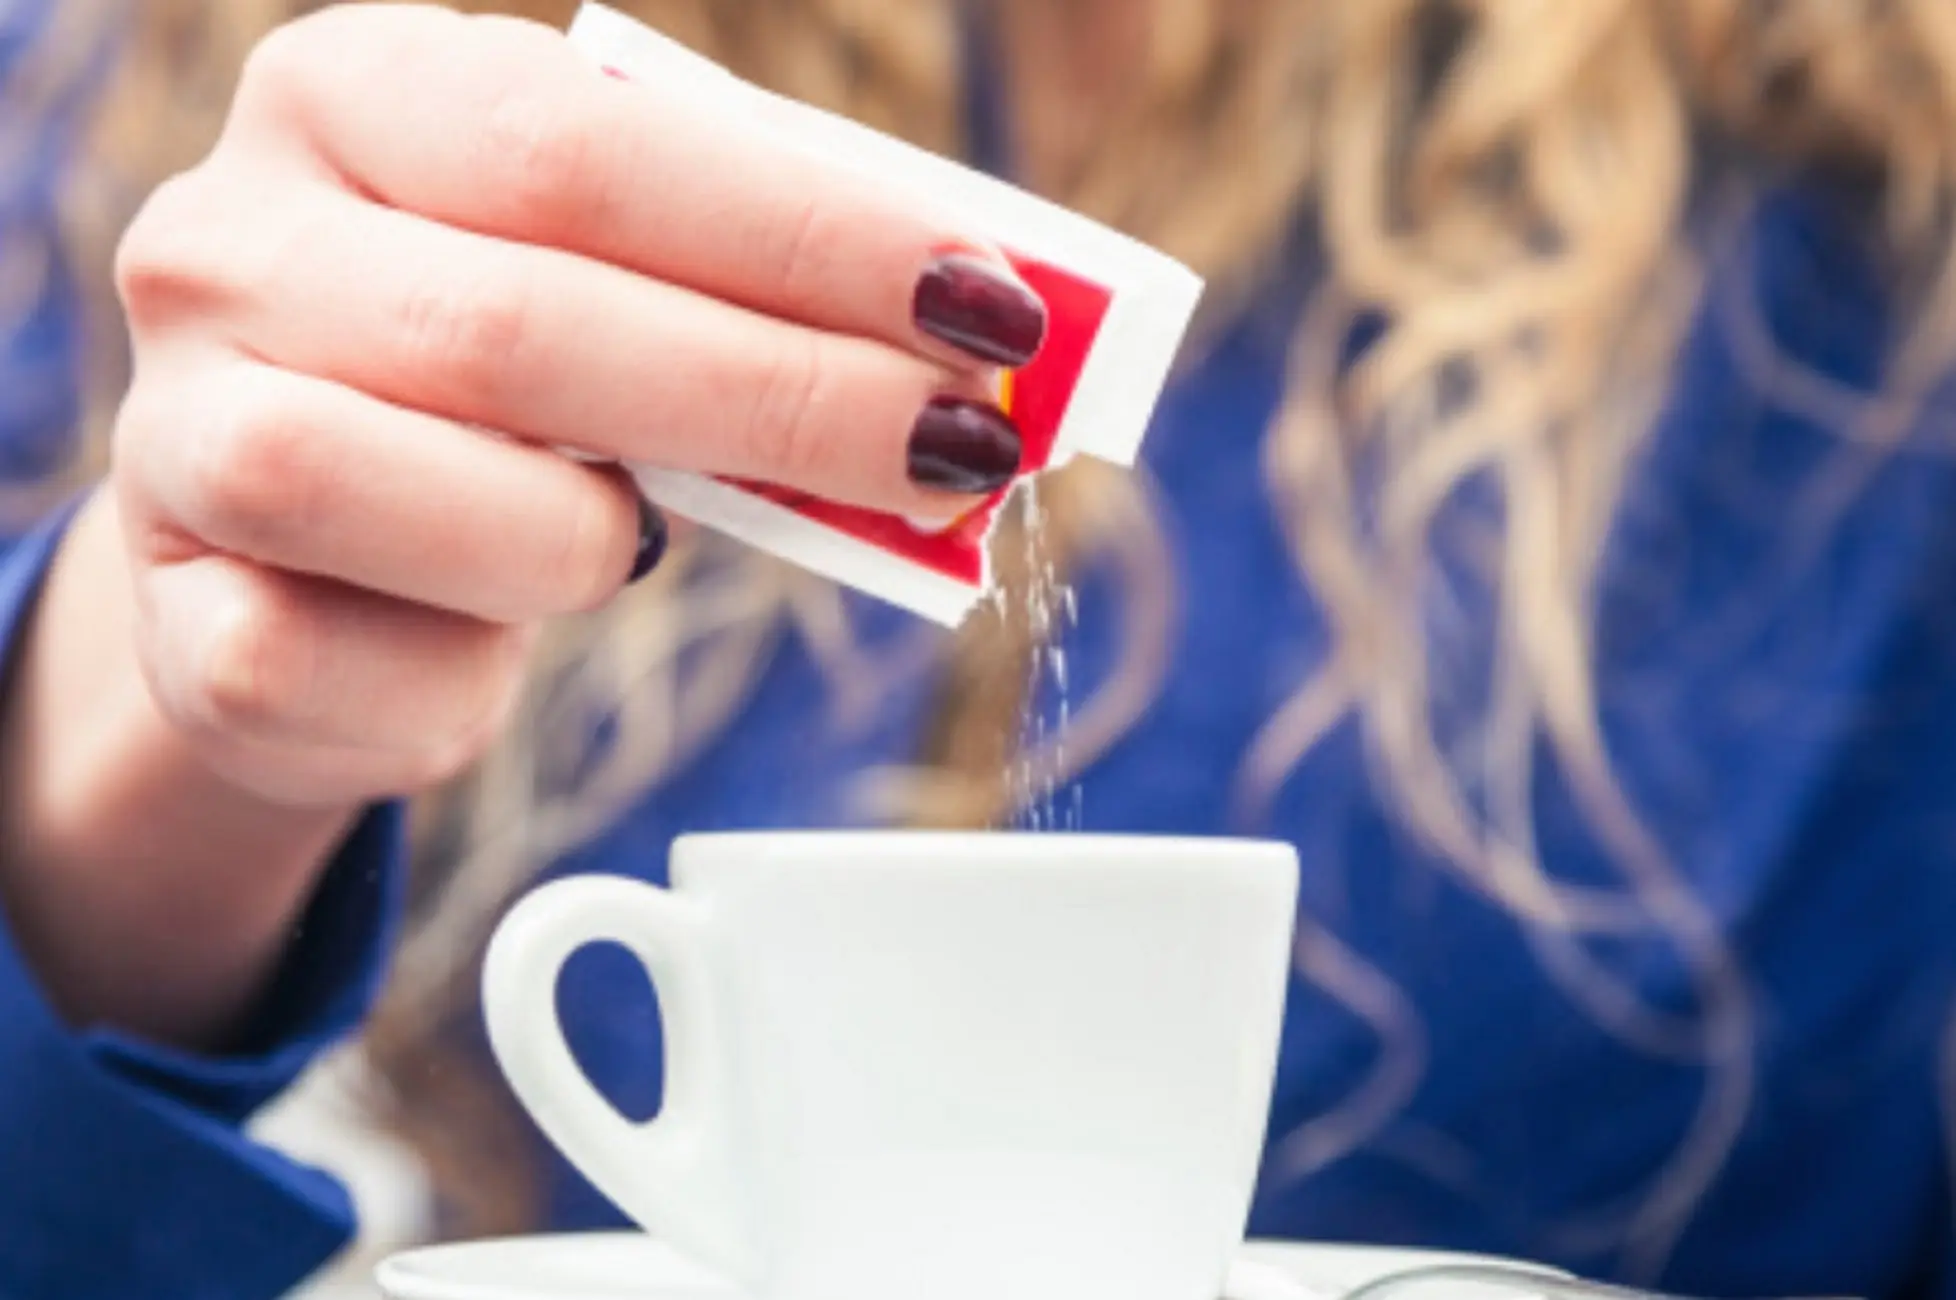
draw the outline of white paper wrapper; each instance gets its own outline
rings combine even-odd
[[[1050,435],[1050,454],[1031,471],[1055,467],[1083,454],[1124,467],[1131,466],[1203,287],[1198,276],[1165,254],[1020,189],[835,115],[772,95],[636,21],[600,4],[584,4],[569,29],[569,40],[596,65],[635,81],[685,89],[716,112],[737,115],[812,156],[915,195],[933,208],[955,213],[971,233],[991,239],[1026,272],[1028,262],[1104,292],[1090,324],[1065,320],[1065,304],[1046,294],[1052,321],[1047,344],[1070,329],[1087,342],[1083,356],[1066,364],[1071,393]],[[663,507],[827,577],[954,626],[991,584],[980,531],[966,538],[977,551],[968,573],[945,561],[945,548],[914,527],[864,512],[812,511],[721,480],[640,465],[630,467],[646,496]],[[1037,359],[1013,380],[1028,385],[1047,382]],[[997,501],[975,522],[987,533]]]

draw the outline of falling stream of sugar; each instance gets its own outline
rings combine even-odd
[[[1065,643],[1078,620],[1077,598],[1071,585],[1061,580],[1046,544],[1045,520],[1035,481],[1027,480],[1017,495],[1022,523],[1023,566],[1028,578],[1019,596],[1031,646],[1013,766],[1007,784],[1016,828],[1035,831],[1077,830],[1081,828],[1083,797],[1079,782],[1065,782],[1066,744],[1070,727],[1070,687]],[[1001,607],[1001,616],[1013,612]]]

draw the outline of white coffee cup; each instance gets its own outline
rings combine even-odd
[[[523,899],[502,923],[489,948],[483,990],[491,1044],[518,1097],[571,1162],[641,1225],[766,1300],[1213,1300],[1240,1243],[1263,1140],[1286,986],[1298,870],[1289,846],[1239,841],[1013,834],[785,833],[683,837],[673,850],[671,891],[617,877],[583,876],[547,884]],[[667,1057],[664,1105],[650,1122],[630,1122],[604,1101],[575,1063],[556,1016],[557,973],[576,949],[608,940],[626,947],[648,968],[659,994]]]

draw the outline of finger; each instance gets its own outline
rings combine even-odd
[[[441,764],[413,751],[382,751],[345,746],[299,745],[225,733],[198,737],[198,754],[204,763],[230,783],[278,806],[297,808],[342,808],[379,798],[409,796],[439,785],[461,772],[478,755],[459,756],[453,765]]]
[[[308,205],[304,256],[212,259],[214,265],[253,265],[263,280],[226,317],[238,348],[291,370],[320,375],[392,402],[539,442],[678,469],[765,480],[839,501],[933,519],[958,512],[939,490],[982,494],[1002,485],[1016,469],[1022,448],[1008,418],[981,399],[988,386],[977,376],[953,377],[931,363],[876,342],[797,326],[574,255],[459,232],[396,211],[333,195]],[[937,400],[948,394],[964,400],[952,408]]]
[[[500,727],[514,703],[525,644],[522,632],[214,553],[142,571],[137,601],[151,687],[166,714],[195,737],[367,750],[395,773],[436,779],[465,765]]]
[[[636,492],[616,473],[381,400],[331,382],[237,359],[221,366],[198,366],[196,383],[148,382],[134,390],[119,425],[118,458],[127,478],[140,485],[137,524],[148,509],[207,545],[269,564],[494,622],[517,622],[594,607],[613,595],[640,563],[641,513]]]
[[[1038,350],[1046,328],[1045,308],[993,246],[877,181],[817,160],[678,86],[630,84],[600,75],[555,30],[504,18],[464,18],[438,10],[390,9],[321,14],[263,52],[246,84],[278,99],[336,169],[382,201],[457,226],[524,242],[554,245],[779,316],[943,358],[1021,366]]]

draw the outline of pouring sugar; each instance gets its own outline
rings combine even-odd
[[[1049,324],[1045,343],[1031,363],[1001,376],[997,403],[1013,419],[1024,444],[1021,480],[1084,455],[1130,467],[1202,291],[1202,280],[1179,262],[1124,235],[996,179],[835,115],[773,95],[613,9],[586,3],[569,28],[570,41],[600,69],[626,79],[675,85],[812,155],[915,194],[920,201],[954,210],[1001,248],[1025,283],[1046,302]],[[956,626],[993,586],[988,544],[1002,505],[1016,484],[1007,485],[943,530],[923,530],[901,516],[849,507],[777,487],[640,465],[629,467],[648,499],[716,531],[947,626]]]

